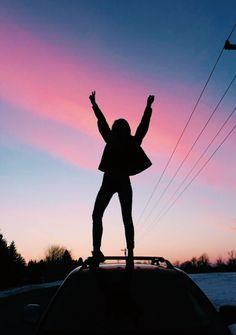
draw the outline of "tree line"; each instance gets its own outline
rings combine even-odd
[[[72,270],[78,266],[82,265],[83,261],[81,257],[76,260],[72,258],[71,252],[62,246],[54,245],[49,247],[46,252],[44,258],[39,261],[31,260],[27,263],[18,251],[13,240],[9,245],[1,233],[0,235],[0,290],[8,288],[30,284],[42,283],[64,279],[69,273]],[[211,263],[207,254],[203,254],[199,257],[194,257],[182,263],[177,261],[173,264],[187,273],[227,272],[231,272],[236,271],[236,252],[231,250],[228,254],[228,258],[225,262],[220,256],[215,263]]]
[[[177,261],[173,264],[177,267],[181,269],[187,273],[199,273],[220,272],[235,272],[236,270],[236,252],[232,250],[232,251],[228,252],[228,259],[225,261],[220,257],[213,263],[210,262],[208,255],[204,253],[199,257],[193,257],[189,260],[185,261],[181,263]]]
[[[82,257],[77,260],[73,259],[70,251],[63,247],[62,246],[54,245],[48,248],[45,254],[45,257],[39,261],[31,260],[27,263],[18,251],[13,240],[9,245],[1,233],[0,235],[0,290],[8,288],[30,284],[42,283],[64,279],[68,275],[71,270],[83,263]]]

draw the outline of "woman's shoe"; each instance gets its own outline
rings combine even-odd
[[[126,260],[126,268],[127,270],[131,270],[134,269],[134,264],[133,257],[129,257],[129,255]]]
[[[93,259],[99,263],[101,262],[105,262],[105,257],[101,251],[100,250],[98,251],[92,251]]]
[[[126,261],[126,269],[130,270],[134,268],[134,262],[133,258],[134,254],[133,253],[133,249],[128,249],[128,255]]]

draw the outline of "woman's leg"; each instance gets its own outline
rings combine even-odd
[[[128,252],[128,256],[133,256],[134,242],[134,229],[132,217],[132,189],[129,177],[123,179],[118,190],[118,194],[121,206],[122,215],[125,229],[125,233]]]
[[[110,184],[106,182],[106,178],[104,177],[102,185],[97,195],[94,207],[92,216],[93,222],[93,249],[95,253],[99,253],[100,251],[102,235],[103,231],[102,218],[105,210],[114,192],[113,192]]]

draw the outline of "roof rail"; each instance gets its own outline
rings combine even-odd
[[[165,263],[166,267],[169,269],[174,269],[174,267],[171,263],[171,262],[162,257],[150,256],[135,256],[134,255],[133,260],[148,261],[150,261],[152,265],[162,266],[161,265],[161,263]],[[125,260],[125,261],[129,258],[126,256],[104,256],[105,260]],[[84,267],[86,267],[92,264],[93,264],[93,257],[88,257],[84,262]]]

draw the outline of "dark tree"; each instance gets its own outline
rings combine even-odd
[[[80,266],[83,264],[83,260],[80,256],[77,262],[77,265]]]
[[[229,257],[227,263],[229,272],[230,271],[236,271],[236,252],[232,250],[229,252],[228,253]]]
[[[2,234],[0,234],[0,264],[1,270],[0,283],[0,287],[1,289],[13,286],[21,285],[24,282],[25,278],[25,261],[23,258],[17,251],[14,241],[13,240],[9,246],[7,245],[7,241],[4,239]]]
[[[25,278],[25,261],[21,255],[22,254],[18,253],[14,242],[13,240],[9,246],[8,245],[9,258],[10,262],[9,267],[9,272],[10,276],[9,281],[10,286],[14,286],[19,285],[23,283]]]
[[[203,253],[197,260],[198,272],[209,272],[211,269],[211,267],[208,255],[205,253]]]
[[[72,257],[69,251],[66,249],[62,257],[62,262],[66,264],[70,264],[72,261]]]
[[[8,286],[9,274],[9,267],[10,263],[9,254],[8,250],[7,241],[4,239],[2,234],[0,234],[0,266],[1,270],[0,283],[0,287],[1,289],[6,287]]]
[[[46,252],[45,259],[46,262],[52,262],[54,263],[59,262],[61,261],[66,250],[65,248],[57,245],[53,245],[49,247]]]
[[[52,245],[54,246],[49,247],[46,252],[45,263],[45,278],[47,281],[52,280],[57,280],[64,279],[68,274],[76,265],[72,258],[71,254],[68,250],[63,247],[56,245]]]

